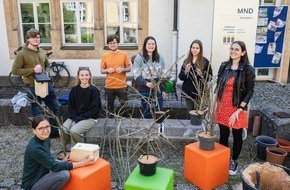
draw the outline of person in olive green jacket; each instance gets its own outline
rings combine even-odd
[[[31,100],[31,108],[32,116],[34,117],[42,112],[42,107],[38,104],[41,104],[43,100],[45,104],[55,115],[58,115],[59,109],[59,104],[54,90],[51,84],[48,85],[48,95],[44,98],[35,95],[34,80],[34,73],[38,73],[47,72],[49,73],[50,65],[45,50],[39,48],[40,40],[40,34],[38,30],[32,28],[26,32],[26,36],[27,40],[26,45],[24,45],[22,49],[17,53],[15,60],[12,67],[12,74],[22,76],[26,89],[28,99]],[[59,136],[57,128],[52,128],[50,137],[55,137]],[[55,125],[56,121],[49,121]]]

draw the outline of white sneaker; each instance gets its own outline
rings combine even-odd
[[[231,175],[236,175],[238,167],[238,163],[231,159],[230,162],[229,175],[230,175],[233,176]]]

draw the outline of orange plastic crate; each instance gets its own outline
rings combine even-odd
[[[111,190],[111,178],[110,163],[106,161],[99,157],[95,164],[70,170],[70,172],[71,176],[69,181],[63,189],[64,190]]]
[[[212,189],[221,185],[228,182],[229,172],[230,149],[222,145],[215,143],[215,149],[210,151],[201,150],[199,147],[199,142],[196,142],[185,146],[184,169],[184,177],[189,181],[200,188],[206,190]]]

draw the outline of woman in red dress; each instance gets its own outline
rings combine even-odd
[[[252,96],[254,91],[255,77],[255,73],[254,68],[250,65],[247,54],[246,47],[245,43],[241,41],[236,41],[231,44],[230,51],[230,57],[228,61],[222,63],[219,69],[218,76],[216,92],[217,101],[218,101],[216,112],[216,121],[219,125],[220,131],[220,138],[219,142],[223,145],[228,146],[228,140],[230,132],[230,128],[232,128],[233,140],[233,148],[232,157],[230,162],[230,166],[229,175],[236,175],[238,165],[237,160],[242,149],[243,139],[242,135],[243,129],[248,127],[248,114],[247,110],[248,104]]]

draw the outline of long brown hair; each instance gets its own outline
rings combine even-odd
[[[197,68],[198,68],[202,71],[203,71],[205,67],[205,63],[203,55],[203,46],[201,41],[196,39],[196,40],[193,41],[190,46],[189,50],[188,55],[183,64],[183,68],[184,67],[188,64],[193,62],[193,56],[191,50],[191,49],[193,45],[194,44],[198,44],[200,48],[200,51],[197,58],[196,63],[195,63]]]

